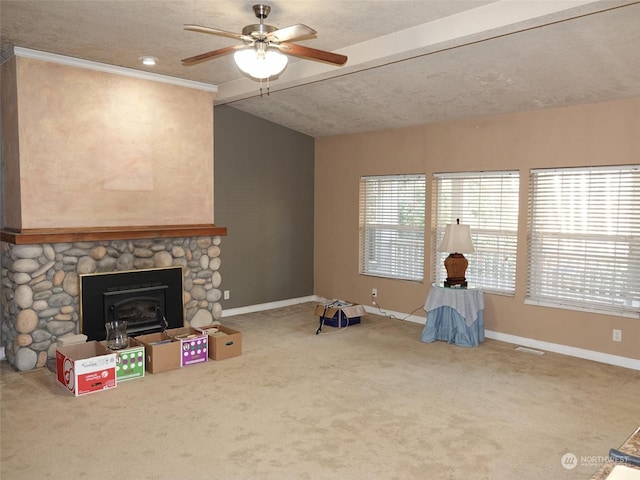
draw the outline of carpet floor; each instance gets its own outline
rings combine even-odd
[[[313,303],[224,318],[225,325],[243,332],[242,356],[191,366],[120,383],[116,388],[74,399],[47,368],[20,374],[3,361],[0,370],[1,425],[0,479],[4,480],[43,479],[192,479],[196,480],[401,479],[589,479],[612,447],[616,448],[638,427],[640,420],[640,372],[551,353],[536,355],[515,350],[517,346],[487,339],[479,348],[464,348],[442,342],[427,344],[420,342],[421,325],[374,315],[363,316],[362,323],[341,330],[325,326],[318,336]],[[571,469],[561,462],[564,454],[573,454],[578,459]]]

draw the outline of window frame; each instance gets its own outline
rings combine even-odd
[[[526,304],[545,306],[634,318],[640,318],[640,165],[620,165],[535,169],[530,170],[530,181],[528,213],[528,262]],[[623,281],[619,280],[616,269],[627,270],[628,274]]]
[[[478,287],[489,293],[515,297],[518,244],[518,230],[520,219],[520,170],[497,170],[490,171],[439,172],[434,174],[432,192],[432,240],[433,278],[434,283],[438,283],[446,278],[446,271],[443,264],[448,252],[438,252],[437,249],[443,239],[446,223],[455,223],[458,218],[460,223],[470,225],[472,239],[476,250],[476,254],[466,254],[469,264],[466,274],[470,286]],[[476,191],[466,190],[467,205],[463,205],[465,197],[464,186],[466,182],[476,183]],[[497,207],[500,213],[498,221],[488,221],[487,213],[494,212]],[[444,198],[444,187],[451,188],[450,199]]]
[[[425,174],[391,174],[364,176],[360,177],[359,186],[359,274],[398,280],[423,282],[425,261],[424,250],[425,241],[426,205],[427,199]],[[400,192],[401,182],[405,183],[406,191]],[[398,221],[403,215],[408,222]]]

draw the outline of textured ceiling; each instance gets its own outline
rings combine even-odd
[[[0,35],[3,57],[15,46],[168,75],[218,86],[217,104],[226,104],[314,137],[393,128],[493,114],[636,97],[640,97],[640,1],[595,0],[420,0],[371,0],[271,1],[272,12],[265,23],[281,27],[302,23],[318,31],[317,38],[298,42],[302,45],[347,54],[350,60],[342,68],[293,57],[284,73],[270,83],[270,95],[260,96],[260,83],[242,76],[229,55],[190,67],[181,66],[180,59],[239,43],[233,39],[185,31],[182,24],[198,24],[238,33],[244,25],[258,23],[251,8],[255,1],[240,0],[63,0],[0,0]],[[160,59],[156,67],[143,67],[138,60],[141,55],[152,55]]]

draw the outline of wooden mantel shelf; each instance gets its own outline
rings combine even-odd
[[[78,242],[86,241],[119,240],[208,236],[227,236],[227,228],[217,226],[213,224],[193,224],[188,225],[137,226],[115,227],[83,227],[39,229],[24,229],[17,231],[10,229],[1,230],[1,239],[6,242],[18,245],[32,244]]]

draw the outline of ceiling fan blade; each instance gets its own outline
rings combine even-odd
[[[234,51],[239,49],[246,48],[246,45],[237,45],[235,46],[230,46],[226,47],[202,54],[184,59],[180,62],[185,66],[190,66],[222,56],[226,55]]]
[[[277,42],[283,42],[315,38],[317,33],[314,29],[302,24],[296,24],[273,31],[267,35],[267,39],[276,41]]]
[[[348,58],[347,56],[326,51],[316,49],[291,43],[279,43],[277,46],[283,53],[294,56],[320,61],[337,65],[343,65],[347,62]]]
[[[242,40],[251,40],[251,37],[248,37],[242,34],[231,32],[198,25],[185,24],[183,29],[197,32],[210,34],[220,36]]]

